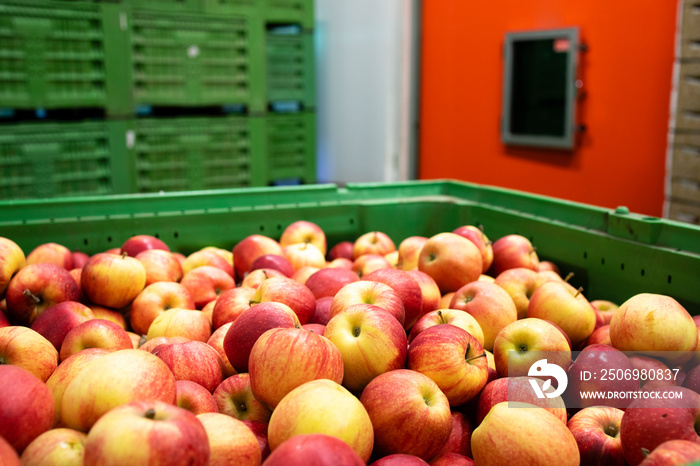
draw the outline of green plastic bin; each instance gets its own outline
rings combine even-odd
[[[54,123],[14,124],[0,126],[0,196],[1,200],[113,194],[130,192],[130,184],[125,143],[126,125],[121,122],[82,122],[78,123]]]
[[[215,13],[236,13],[242,11],[247,11],[254,12],[262,17],[266,23],[293,23],[298,24],[305,29],[312,29],[314,26],[314,5],[313,0],[203,0],[203,7],[206,12]]]
[[[306,184],[315,183],[316,179],[315,120],[316,114],[312,112],[302,112],[298,113],[270,113],[265,118],[265,147],[266,161],[265,174],[266,184],[274,184],[281,180],[295,179]]]
[[[96,4],[40,1],[2,1],[0,5],[0,106],[13,109],[106,107],[107,99],[105,38],[101,5]]]
[[[583,286],[587,299],[606,299],[621,302],[640,292],[662,293],[673,296],[693,314],[700,314],[700,294],[696,291],[700,278],[700,227],[631,213],[623,209],[613,210],[505,189],[452,181],[425,181],[387,184],[352,184],[342,188],[332,185],[261,188],[47,200],[42,202],[22,201],[0,203],[0,236],[12,238],[27,252],[42,242],[53,241],[92,253],[120,245],[135,233],[157,235],[174,249],[187,253],[208,245],[230,248],[247,235],[258,233],[278,238],[285,227],[294,221],[302,219],[315,222],[325,230],[330,245],[342,240],[353,240],[367,231],[380,230],[390,235],[397,244],[408,235],[428,236],[466,224],[481,225],[491,240],[514,232],[532,239],[540,258],[555,261],[564,273],[573,271],[572,285]]]
[[[273,28],[266,35],[266,74],[267,96],[268,102],[299,102],[304,109],[311,109],[315,107],[315,76],[313,34],[308,32],[290,33],[278,32]]]

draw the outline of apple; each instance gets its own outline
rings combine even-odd
[[[644,466],[673,466],[681,464],[696,464],[700,459],[700,445],[694,442],[686,440],[668,440],[655,448],[640,464]]]
[[[59,428],[46,431],[34,439],[26,448],[22,454],[21,461],[24,466],[82,466],[84,459],[84,448],[87,437],[84,433],[65,428]]]
[[[51,429],[54,419],[54,405],[51,392],[44,382],[28,371],[20,367],[12,365],[0,365],[0,393],[2,393],[2,403],[0,403],[0,437],[5,439],[20,454],[39,435]]]
[[[101,319],[91,319],[76,326],[69,331],[66,335],[61,346],[60,353],[60,359],[64,360],[84,349],[91,348],[101,348],[111,352],[126,349],[133,349],[133,342],[125,330],[121,327],[113,322]]]
[[[363,280],[379,282],[383,283],[391,287],[399,296],[404,306],[405,313],[404,328],[409,330],[418,320],[421,316],[422,294],[421,288],[417,281],[409,274],[405,271],[391,268],[380,269],[363,276]]]
[[[549,364],[556,364],[566,371],[571,363],[571,349],[566,337],[559,329],[552,324],[543,320],[534,318],[525,318],[512,323],[501,330],[495,339],[493,353],[497,371],[499,377],[527,376],[530,368],[535,362],[546,356]]]
[[[445,453],[434,459],[428,464],[431,466],[472,466],[475,464],[473,460],[467,456],[456,453]]]
[[[219,412],[233,417],[242,421],[247,420],[268,423],[271,415],[271,410],[264,405],[255,398],[251,389],[250,380],[250,375],[247,373],[241,373],[227,378],[214,390],[213,397],[218,408]]]
[[[70,270],[74,268],[72,252],[69,249],[62,245],[55,243],[45,243],[38,246],[29,253],[26,257],[26,265],[42,263],[52,263],[66,270]]]
[[[338,383],[327,379],[319,379],[302,384],[291,391],[282,399],[273,412],[268,427],[268,440],[272,453],[286,440],[300,434],[325,434],[338,438],[348,444],[365,462],[369,460],[374,443],[373,425],[367,412],[360,400]]]
[[[532,295],[539,286],[548,280],[533,270],[522,267],[516,267],[504,271],[495,277],[495,283],[506,291],[514,302],[518,313],[518,319],[526,318],[530,299]]]
[[[154,283],[147,286],[140,292],[132,302],[129,315],[130,325],[135,332],[142,335],[147,333],[150,326],[155,319],[164,312],[173,308],[189,309],[194,310],[195,304],[190,292],[182,285],[178,283],[168,282],[163,281]]]
[[[409,336],[409,344],[423,331],[434,326],[442,324],[449,324],[461,328],[472,335],[481,345],[484,340],[484,335],[479,324],[474,317],[464,311],[453,309],[439,309],[424,315],[411,329]]]
[[[249,359],[252,348],[261,335],[272,328],[300,328],[301,325],[297,316],[289,306],[276,302],[265,302],[253,306],[246,310],[234,321],[223,339],[223,349],[233,368],[238,372],[248,372],[249,366]]]
[[[455,291],[444,294],[441,298],[439,304],[439,309],[449,309],[453,298],[456,293]]]
[[[134,257],[141,262],[146,272],[146,286],[158,282],[180,282],[184,274],[182,265],[178,259],[171,253],[167,251],[159,249],[149,249],[141,252]]]
[[[436,282],[442,294],[457,290],[466,284],[478,280],[482,270],[482,257],[477,247],[469,240],[454,233],[443,232],[433,236],[427,241],[421,250],[418,263],[418,269],[430,275]]]
[[[365,466],[366,462],[346,443],[335,437],[324,434],[299,434],[285,441],[275,449],[274,454],[270,454],[264,464],[268,466],[302,466],[327,464],[337,466]]]
[[[513,268],[522,267],[537,271],[539,267],[539,259],[535,249],[529,239],[519,234],[510,234],[500,238],[493,243],[493,261],[488,274],[495,277],[504,271]]]
[[[304,286],[306,282],[311,275],[320,270],[321,269],[316,267],[310,266],[304,266],[295,272],[291,277],[292,280]]]
[[[275,269],[258,268],[250,271],[241,282],[241,287],[257,289],[261,283],[269,278],[276,277],[281,277],[288,278],[285,274]]]
[[[208,345],[215,349],[221,358],[223,363],[223,376],[226,378],[236,374],[236,370],[232,366],[224,349],[223,344],[226,334],[232,325],[232,321],[223,325],[214,331],[207,341]]]
[[[236,287],[222,293],[216,301],[212,315],[213,328],[217,329],[227,323],[235,321],[244,311],[250,307],[250,302],[256,293],[256,289],[247,287]]]
[[[247,420],[241,420],[253,433],[257,439],[263,461],[270,455],[270,450],[267,433],[268,429],[268,422],[263,422]]]
[[[381,308],[394,317],[403,325],[405,320],[405,310],[401,298],[390,286],[380,282],[362,280],[347,285],[340,289],[333,298],[330,309],[330,315],[331,319],[343,310],[352,305],[357,304],[372,304]]]
[[[352,392],[359,393],[366,387],[369,382],[377,376],[386,372],[403,368],[406,361],[408,344],[404,328],[397,320],[382,309],[370,304],[357,304],[348,307],[334,316],[328,323],[323,334],[328,339],[339,349],[342,356],[344,371],[342,385]]]
[[[178,336],[170,337],[160,336],[144,341],[142,336],[142,341],[138,349],[152,353],[154,349],[158,346],[162,344],[169,343],[180,343],[184,342],[191,341],[191,339],[184,337]]]
[[[20,325],[30,326],[38,315],[50,307],[64,301],[78,301],[80,294],[80,288],[67,270],[54,264],[44,263],[27,265],[14,275],[6,290],[7,313],[10,321]]]
[[[330,308],[333,298],[334,297],[325,297],[316,300],[316,308],[314,314],[309,322],[326,326],[330,318]]]
[[[124,242],[121,247],[121,253],[125,253],[131,257],[135,257],[142,251],[153,249],[164,250],[169,252],[170,250],[166,243],[154,236],[141,234],[133,236]]]
[[[577,348],[588,339],[595,329],[596,321],[595,310],[579,290],[564,282],[548,281],[539,286],[532,295],[528,307],[527,316],[531,318],[538,318],[550,321],[558,325],[570,338],[573,348]]]
[[[640,293],[630,298],[621,305],[614,315],[610,323],[610,338],[613,346],[622,351],[633,351],[642,353],[657,352],[663,351],[668,352],[666,356],[670,362],[681,364],[688,360],[698,345],[698,330],[692,317],[683,306],[670,296],[648,293]]]
[[[179,336],[198,341],[205,342],[211,337],[212,330],[210,321],[207,316],[200,311],[187,309],[173,308],[164,312],[155,318],[149,327],[147,334],[147,339],[150,340],[156,337],[163,336],[172,337]]]
[[[218,253],[210,249],[196,251],[187,256],[182,265],[182,270],[184,275],[197,268],[203,266],[210,266],[218,268],[222,270],[232,277],[234,276],[233,264],[228,260]]]
[[[253,263],[258,257],[268,254],[282,255],[282,247],[276,240],[259,234],[255,234],[247,237],[236,244],[233,249],[234,262],[236,275],[242,279],[250,270]]]
[[[531,385],[531,380],[536,380],[541,390],[545,381],[531,377],[519,376],[517,377],[505,377],[496,379],[488,383],[484,388],[479,395],[476,407],[476,423],[480,424],[492,408],[496,405],[503,402],[519,402],[528,403],[545,409],[553,414],[565,424],[567,423],[567,407],[561,396],[541,399],[537,397]],[[543,390],[545,393],[551,390]]]
[[[179,343],[166,343],[158,346],[151,352],[165,362],[177,380],[189,380],[202,386],[211,393],[223,381],[223,362],[217,351],[206,343],[199,341],[190,341]]]
[[[410,270],[408,272],[410,276],[416,280],[421,288],[422,296],[421,312],[420,313],[421,316],[427,313],[440,308],[439,304],[442,295],[438,286],[434,279],[424,272],[417,270]]]
[[[213,252],[217,254],[226,260],[229,265],[234,266],[234,259],[232,251],[218,247],[212,246],[208,246],[201,249],[203,251],[209,251]],[[185,258],[183,255],[183,263]]]
[[[596,329],[587,340],[586,345],[603,344],[608,346],[612,346],[610,338],[610,328],[609,323],[608,325],[604,325]]]
[[[209,466],[218,466],[237,465],[244,466],[257,466],[261,464],[261,451],[256,437],[250,429],[240,421],[224,414],[216,413],[203,413],[196,416],[205,429],[208,439],[210,453]]]
[[[371,463],[370,466],[419,466],[430,465],[426,461],[417,456],[408,454],[397,453],[385,456],[384,456]]]
[[[249,369],[251,389],[256,399],[273,410],[279,404],[283,397],[295,388],[309,381],[320,379],[328,379],[340,384],[343,379],[344,368],[341,352],[331,341],[324,337],[300,328],[275,328],[267,331],[258,338],[251,350],[249,360]]]
[[[688,372],[686,376],[681,385],[686,388],[688,388],[700,394],[700,366],[696,366]]]
[[[388,262],[392,268],[396,268],[398,264],[399,258],[399,254],[397,250],[396,250],[384,255],[384,257]]]
[[[81,280],[82,272],[82,268],[74,268],[69,271],[69,273],[73,278],[78,286],[79,290],[79,296],[77,301],[81,303],[89,304],[89,302],[86,298],[84,293],[82,289]]]
[[[445,455],[458,454],[467,457],[471,457],[471,437],[475,424],[471,417],[458,410],[452,409],[451,414],[452,427],[449,438],[435,458]]]
[[[483,333],[483,345],[485,349],[492,350],[495,337],[504,327],[517,320],[518,314],[516,306],[508,293],[502,288],[494,283],[482,281],[476,281],[463,286],[457,290],[449,306],[450,308],[465,311],[477,321]]]
[[[391,263],[383,256],[376,254],[364,254],[355,259],[353,263],[352,269],[360,278],[375,271],[392,267]]]
[[[554,262],[546,260],[540,260],[539,262],[537,272],[552,272],[559,276],[561,276],[560,268]]]
[[[700,423],[700,394],[686,388],[673,386],[653,389],[655,398],[647,398],[641,397],[632,401],[625,411],[620,424],[620,436],[625,459],[629,465],[636,466],[644,460],[643,449],[650,452],[667,440],[688,440],[700,445],[700,437],[695,427]]]
[[[603,325],[610,324],[610,323],[615,312],[619,307],[619,305],[611,301],[607,300],[602,300],[598,299],[590,302],[591,305],[596,309],[603,319]]]
[[[208,303],[216,299],[224,292],[235,287],[234,279],[228,273],[221,269],[213,266],[205,265],[196,268],[185,274],[180,283],[187,289],[192,296],[196,309],[201,309]]]
[[[301,324],[308,323],[315,311],[315,299],[312,292],[305,286],[291,279],[279,277],[275,277],[264,281],[257,289],[250,305],[254,304],[272,301],[283,303],[290,307],[296,314]]]
[[[155,458],[157,462],[164,461],[172,465],[180,465],[205,466],[209,464],[210,454],[207,432],[202,424],[194,414],[177,406],[160,401],[134,401],[117,407],[104,414],[94,425],[86,437],[84,466],[98,465],[103,466],[125,464],[152,464]],[[137,444],[140,448],[132,448]]]
[[[22,466],[18,455],[16,451],[12,445],[0,436],[0,464],[7,466]]]
[[[464,225],[457,228],[451,232],[461,236],[473,242],[481,254],[482,258],[482,273],[485,273],[490,267],[493,260],[493,250],[492,243],[484,233],[482,228],[477,227],[473,225]]]
[[[69,331],[76,326],[95,317],[92,310],[83,304],[73,301],[65,301],[47,309],[39,315],[32,324],[31,328],[35,331],[43,336],[53,344],[57,351],[59,351],[64,338]]]
[[[473,458],[476,464],[485,465],[523,464],[531,465],[579,465],[579,451],[575,438],[563,422],[547,410],[527,403],[503,402],[494,406],[482,422],[472,433],[472,448]]]
[[[6,289],[13,276],[21,269],[25,266],[26,261],[24,253],[20,247],[13,241],[7,238],[0,237],[0,300],[4,299]]]
[[[488,375],[486,356],[482,347],[475,337],[459,327],[447,324],[441,324],[429,328],[418,334],[411,343],[408,352],[408,368],[419,372],[427,376],[434,381],[443,392],[449,401],[450,406],[458,406],[466,403],[477,396],[487,383]]]
[[[418,267],[418,260],[421,250],[428,238],[421,236],[410,236],[401,241],[398,248],[399,255],[397,267],[398,268],[405,271],[416,270]]]
[[[379,375],[370,382],[363,391],[360,400],[371,420],[374,431],[375,452],[381,456],[399,453],[414,455],[428,460],[437,454],[449,438],[452,426],[451,412],[448,399],[435,382],[427,376],[413,370],[399,369]]]
[[[354,243],[349,241],[341,241],[333,246],[328,253],[328,257],[331,261],[339,258],[343,258],[351,260],[354,260],[354,256],[353,251],[354,247]]]
[[[3,300],[4,301],[0,301],[0,328],[10,326],[10,324],[5,313],[5,310],[2,305],[5,301]],[[328,305],[330,306],[330,302],[329,301]]]
[[[58,352],[51,342],[35,331],[29,328],[21,326],[10,326],[0,328],[0,365],[11,365],[21,367],[44,382],[49,378],[58,365]]]
[[[591,406],[580,410],[569,419],[568,426],[578,445],[582,464],[604,464],[614,466],[626,466],[620,436],[620,425],[624,412],[617,408],[609,406]]]
[[[300,220],[292,223],[285,228],[280,238],[280,244],[283,248],[287,246],[300,243],[311,244],[320,250],[325,257],[327,250],[327,242],[325,233],[318,225],[312,222]]]
[[[71,254],[73,262],[73,268],[70,270],[77,268],[82,268],[89,258],[91,256],[86,253],[78,250],[73,250]]]
[[[93,303],[115,309],[119,309],[129,305],[145,287],[146,281],[146,270],[142,263],[134,257],[105,253],[99,253],[92,256],[83,268],[81,276],[81,285],[86,296]]]
[[[306,280],[305,284],[312,292],[316,300],[326,297],[333,297],[342,288],[347,284],[355,282],[359,280],[358,274],[350,270],[342,268],[322,268],[313,274]]]
[[[273,254],[266,254],[257,258],[251,265],[249,273],[258,269],[274,269],[280,272],[286,277],[290,277],[294,274],[295,270],[294,268],[287,258],[281,255]]]
[[[310,331],[319,335],[324,336],[326,327],[325,325],[313,323],[308,323],[310,324],[305,324],[301,327],[304,329]]]
[[[66,426],[83,432],[92,431],[93,424],[109,411],[118,406],[137,401],[151,402],[160,401],[174,405],[176,401],[176,387],[175,378],[166,364],[155,355],[141,350],[128,349],[112,352],[90,361],[75,375],[65,389],[61,403],[61,415]]]
[[[353,259],[356,259],[362,255],[369,254],[374,254],[383,256],[397,249],[396,248],[395,244],[391,238],[387,234],[380,231],[373,231],[371,232],[367,232],[356,239],[353,245]]]
[[[341,257],[332,260],[332,261],[326,263],[326,268],[343,268],[349,270],[353,270],[354,262],[350,259]]]
[[[89,307],[95,319],[101,319],[110,321],[116,324],[126,331],[129,328],[123,313],[118,310],[115,310],[92,304],[91,303]],[[129,314],[128,307],[125,313]]]

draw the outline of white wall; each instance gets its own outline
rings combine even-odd
[[[411,179],[415,177],[415,124],[417,100],[416,84],[417,28],[416,0],[315,0],[316,85],[317,89],[317,133],[318,181],[339,183],[358,182],[381,182]]]

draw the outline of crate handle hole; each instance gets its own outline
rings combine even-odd
[[[625,264],[623,263],[620,264],[620,269],[623,270],[625,269]]]
[[[645,276],[645,269],[641,269],[641,276]]]
[[[175,231],[173,236],[175,237],[173,238],[177,238],[179,237],[179,233],[176,231]]]
[[[668,275],[667,279],[667,283],[670,284],[672,283],[672,276],[670,275]]]
[[[584,251],[583,256],[584,259],[587,259],[587,253],[588,252]]]
[[[605,265],[605,258],[603,258],[605,257],[601,258],[601,265]]]

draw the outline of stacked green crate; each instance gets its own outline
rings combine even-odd
[[[266,117],[265,126],[266,179],[268,184],[275,184],[287,182],[314,183],[316,179],[315,140],[315,112],[301,112],[299,113],[288,113],[270,114]]]

